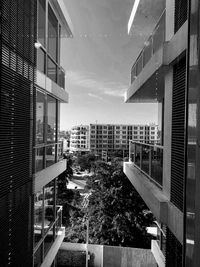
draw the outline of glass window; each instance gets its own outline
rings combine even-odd
[[[38,41],[45,47],[46,43],[45,45],[45,23],[46,17],[45,19],[46,9],[45,4],[46,0],[38,0]]]
[[[48,57],[47,73],[48,77],[55,82],[57,82],[57,67],[55,63],[49,58],[51,57]]]
[[[36,151],[36,172],[37,172],[43,169],[44,167],[44,149],[43,147],[41,148],[37,148]]]
[[[38,91],[37,91],[36,108],[36,143],[39,144],[44,143],[44,125],[45,107],[45,95]]]
[[[42,227],[43,209],[43,191],[39,192],[35,195],[34,214],[34,235],[35,247],[39,241],[42,237]]]
[[[47,146],[46,149],[46,167],[48,167],[54,164],[55,162],[55,158],[56,160],[55,156],[56,152],[55,154],[55,145],[51,146],[53,145],[49,146]]]
[[[46,56],[44,51],[40,48],[41,49],[37,49],[37,69],[43,73],[46,73],[46,69],[45,71],[46,66],[45,61],[46,63],[45,56]]]
[[[58,22],[55,15],[54,14],[53,10],[51,8],[49,4],[48,9],[48,51],[52,58],[57,62],[58,56]]]
[[[56,132],[57,128],[56,121],[56,99],[48,95],[47,98],[47,143],[51,143],[56,142]]]

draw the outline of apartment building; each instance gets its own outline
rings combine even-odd
[[[73,152],[77,152],[84,153],[89,152],[89,126],[87,125],[78,125],[80,126],[76,126],[72,127],[70,134],[70,151]]]
[[[62,226],[62,207],[56,205],[56,177],[66,169],[66,161],[62,157],[62,151],[59,139],[59,114],[60,102],[68,103],[68,94],[65,89],[65,74],[63,69],[60,65],[61,46],[61,36],[72,37],[71,22],[64,4],[63,0],[15,0],[1,0],[1,29],[0,33],[1,45],[0,127],[0,140],[1,144],[0,155],[0,168],[1,172],[0,187],[0,266],[56,266],[55,258],[66,231]]]
[[[129,140],[132,140],[144,143],[152,143],[154,144],[159,142],[158,126],[154,124],[150,125],[126,125],[104,124],[90,124],[89,131],[90,132],[89,137],[90,151],[94,152],[100,157],[111,156],[114,152],[119,151],[123,151],[123,157],[128,156],[129,148]]]
[[[129,148],[129,162],[124,162],[124,172],[155,216],[158,229],[158,240],[152,240],[152,252],[159,266],[191,266],[195,267],[200,266],[200,221],[199,196],[200,192],[199,181],[199,157],[200,153],[199,142],[199,125],[200,120],[199,113],[199,69],[200,64],[199,59],[199,22],[200,8],[198,0],[185,1],[179,0],[166,0],[164,9],[157,24],[132,67],[131,74],[131,84],[126,93],[125,101],[129,103],[153,103],[157,102],[162,112],[161,116],[161,145],[155,145],[141,144],[133,140]]]

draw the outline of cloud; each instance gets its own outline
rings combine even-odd
[[[88,96],[101,100],[105,100],[103,98],[97,95],[90,93],[88,93]]]
[[[77,86],[83,87],[89,89],[93,91],[98,91],[99,94],[115,97],[123,97],[125,92],[126,91],[128,87],[123,84],[119,82],[117,82],[101,80],[94,78],[95,74],[91,72],[77,72],[72,71],[68,72],[67,78],[69,82],[70,83]],[[97,98],[103,100],[103,98],[95,94],[91,93],[87,94],[91,97]]]

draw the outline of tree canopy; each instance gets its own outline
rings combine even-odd
[[[87,186],[90,192],[88,208],[84,209],[80,207],[80,210],[73,213],[70,219],[71,224],[74,228],[69,228],[69,231],[67,235],[67,241],[84,242],[86,234],[86,219],[89,218],[89,239],[90,243],[120,246],[127,246],[145,248],[149,248],[151,236],[147,234],[146,227],[151,225],[153,221],[153,217],[151,213],[147,212],[147,207],[128,179],[123,172],[122,165],[120,161],[117,159],[111,162],[111,165],[101,161],[95,162],[94,175],[87,177]]]

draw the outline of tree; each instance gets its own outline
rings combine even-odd
[[[91,169],[94,164],[95,160],[96,159],[94,154],[90,153],[89,154],[81,155],[79,155],[77,159],[77,164],[82,168],[80,169],[87,170],[90,172]]]
[[[153,221],[153,217],[150,213],[146,214],[147,207],[128,179],[123,172],[122,166],[119,160],[113,160],[110,165],[103,162],[97,162],[95,172],[93,176],[87,178],[88,187],[91,188],[91,194],[89,198],[88,214],[90,223],[90,243],[121,246],[127,246],[145,248],[149,248],[151,236],[147,234],[146,227],[151,225]]]

